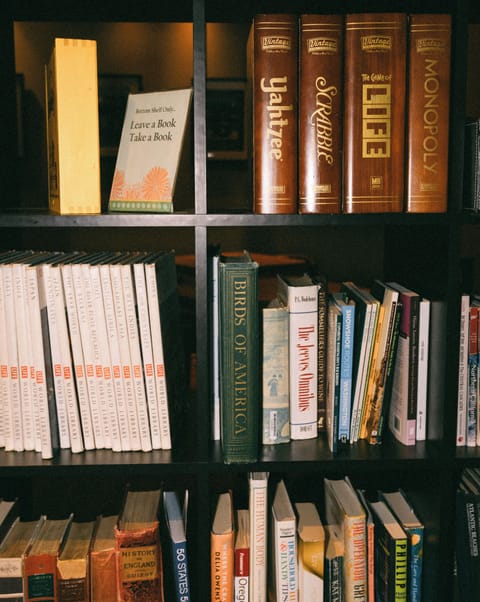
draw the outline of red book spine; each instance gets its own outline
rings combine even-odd
[[[297,212],[297,148],[298,22],[297,16],[289,14],[256,15],[252,24],[250,58],[252,71],[253,135],[254,192],[254,212],[264,214],[289,214]]]
[[[406,211],[411,213],[424,212],[445,212],[447,207],[449,123],[451,32],[451,16],[447,14],[418,15],[410,15],[409,28],[408,104],[407,151],[407,188]]]
[[[299,194],[299,213],[339,213],[341,208],[342,111],[343,35],[343,15],[332,15],[306,14],[300,17],[299,62],[299,118],[298,122],[299,152],[298,178]]]
[[[346,16],[345,43],[344,170],[344,213],[400,212],[403,208],[404,178],[406,66],[406,13],[386,13],[366,14],[350,14]]]

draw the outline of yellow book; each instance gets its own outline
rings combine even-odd
[[[62,214],[95,214],[101,212],[100,157],[98,104],[97,49],[95,40],[56,38],[50,60],[45,69],[45,78],[47,117],[47,143],[49,206],[52,212]]]
[[[315,504],[310,502],[301,502],[294,504],[298,518],[297,525],[298,549],[298,588],[299,602],[323,602],[324,592],[324,569],[325,547],[325,531]]]

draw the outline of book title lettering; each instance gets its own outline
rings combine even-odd
[[[177,122],[174,116],[167,119],[159,118],[148,120],[144,118],[138,119],[131,119],[129,137],[130,142],[144,142],[173,141],[173,136],[172,132],[177,126]],[[137,109],[137,113],[144,113],[165,111],[170,110],[174,110],[170,107],[154,107],[151,109]]]
[[[316,328],[313,325],[300,327],[298,333],[299,343],[297,344],[298,354],[298,368],[299,372],[298,387],[298,407],[302,413],[308,411],[315,396],[315,392],[313,388],[314,380],[314,375],[309,369],[312,364],[312,355],[315,349]]]
[[[321,76],[316,79],[315,85],[317,90],[316,97],[316,107],[314,112],[310,118],[310,122],[315,128],[316,149],[317,161],[319,162],[323,159],[329,165],[334,164],[333,147],[333,130],[331,118],[333,107],[334,98],[337,94],[338,90],[336,86],[327,86],[327,81],[325,77]]]
[[[386,82],[391,81],[391,76],[382,74],[362,74],[362,157],[374,159],[377,158],[387,158],[391,156],[391,123],[392,105],[391,84]]]
[[[288,93],[288,76],[282,77],[272,77],[267,83],[264,77],[260,81],[260,87],[262,92],[268,95],[268,101],[265,103],[268,114],[268,123],[267,138],[269,142],[271,158],[276,161],[283,161],[282,147],[283,143],[283,131],[289,124],[288,114],[293,112],[294,108],[292,104],[282,105],[284,95]]]
[[[407,585],[407,545],[406,541],[397,541],[395,545],[396,560],[395,567],[395,583],[396,595],[398,594],[402,595],[406,591]]]
[[[423,166],[425,170],[436,174],[438,170],[439,125],[439,100],[440,82],[438,70],[438,60],[425,58],[424,81],[424,104],[423,119],[425,135],[423,141]]]

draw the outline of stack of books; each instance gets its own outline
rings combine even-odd
[[[42,515],[36,520],[25,520],[19,516],[19,502],[0,500],[0,597],[4,599],[32,601],[43,597],[63,601],[75,599],[96,602],[115,602],[135,599],[139,591],[146,592],[149,600],[175,600],[188,602],[190,598],[190,578],[186,536],[187,491],[182,510],[179,492],[172,490],[162,492],[158,489],[138,490],[128,488],[119,514],[101,515],[91,520],[77,520],[73,513],[60,519]],[[160,541],[160,524],[166,537]],[[161,505],[165,515],[162,523],[160,516]]]
[[[399,12],[337,14],[259,14],[254,17],[249,41],[247,73],[251,92],[254,170],[254,210],[258,213],[300,213],[445,212],[447,207],[451,33],[451,16],[447,14],[408,14]]]
[[[316,503],[309,501],[294,502],[283,478],[276,481],[269,506],[265,496],[252,505],[252,497],[248,509],[235,509],[233,492],[229,490],[219,493],[212,521],[211,538],[211,579],[212,595],[225,593],[225,599],[242,599],[239,594],[249,592],[249,600],[296,600],[300,602],[344,600],[421,600],[423,588],[423,553],[425,529],[415,512],[406,494],[400,489],[392,491],[380,491],[372,496],[353,486],[348,477],[337,479],[324,479],[324,513],[321,517]],[[267,488],[268,475],[249,474],[250,492],[254,482]],[[269,530],[265,530],[265,516],[268,516]],[[264,558],[269,558],[271,563],[264,565]]]
[[[184,366],[176,274],[175,259],[173,251],[152,253],[134,252],[7,252],[0,255],[0,326],[4,336],[0,345],[1,385],[6,394],[2,396],[2,414],[5,418],[0,445],[7,450],[36,450],[45,458],[51,458],[58,448],[79,452],[92,449],[111,449],[115,451],[170,449],[172,445],[172,412],[184,403]]]

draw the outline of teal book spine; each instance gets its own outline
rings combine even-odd
[[[258,456],[259,442],[260,374],[259,337],[258,266],[247,253],[241,255],[221,257],[219,264],[220,340],[221,439],[224,463],[242,463],[255,462]]]

